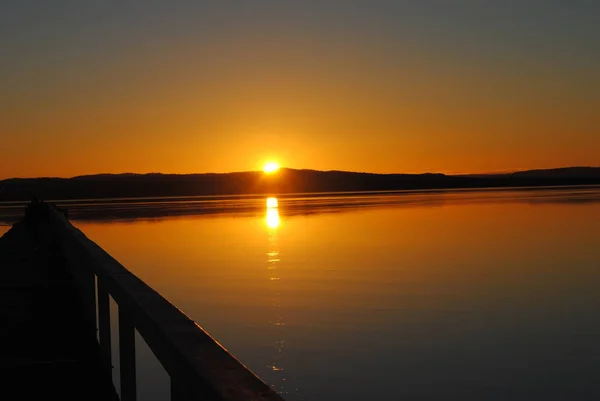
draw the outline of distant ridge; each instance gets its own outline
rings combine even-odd
[[[85,175],[71,178],[14,178],[0,181],[0,201],[28,200],[34,195],[49,200],[186,196],[296,193],[355,191],[388,191],[393,190],[540,186],[589,185],[600,185],[600,167],[566,167],[554,169],[518,171],[511,173],[472,175],[447,175],[439,173],[407,174],[380,174],[361,172],[302,170],[285,168],[270,176],[260,172],[208,173],[198,174],[166,174],[158,173],[138,174],[134,173]]]
[[[545,169],[529,170],[516,172],[511,175],[519,177],[598,177],[600,174],[600,167],[563,167],[565,168]]]

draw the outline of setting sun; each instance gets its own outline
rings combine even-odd
[[[264,164],[263,169],[265,173],[270,174],[276,172],[280,167],[278,163],[273,161],[271,161]]]

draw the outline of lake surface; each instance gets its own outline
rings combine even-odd
[[[571,188],[538,190],[429,191],[399,193],[279,197],[277,207],[263,196],[216,199],[150,200],[78,203],[72,206],[74,224],[119,261],[189,315],[241,361],[289,400],[369,400],[373,399],[442,400],[597,400],[600,396],[600,188]],[[168,378],[143,345],[138,348],[140,392],[141,400],[168,399]]]

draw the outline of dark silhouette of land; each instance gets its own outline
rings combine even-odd
[[[227,195],[338,192],[381,191],[421,189],[435,189],[554,186],[593,185],[600,185],[600,167],[568,167],[548,170],[532,170],[503,174],[471,175],[448,175],[437,173],[415,174],[381,174],[335,171],[327,171],[283,169],[274,174],[268,175],[262,172],[241,172],[217,174],[162,174],[158,173],[142,174],[105,174],[82,176],[70,178],[16,178],[0,181],[0,201],[16,201],[29,200],[33,194],[47,200],[90,199]]]

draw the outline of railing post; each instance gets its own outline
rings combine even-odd
[[[135,351],[135,336],[133,320],[131,314],[121,305],[119,305],[119,341],[120,363],[121,401],[136,401],[137,396],[136,392],[136,374]]]
[[[85,318],[87,321],[92,338],[96,339],[97,332],[96,321],[96,285],[95,274],[83,267],[81,270],[81,279],[83,280],[82,289],[83,306],[85,310]]]
[[[101,351],[102,352],[107,369],[110,372],[112,368],[112,352],[111,339],[110,314],[109,293],[105,287],[104,280],[99,277],[97,279],[97,292],[98,312],[99,334],[99,339]]]
[[[170,384],[170,401],[183,401],[184,399],[181,395],[180,391],[176,386],[176,385],[171,377]]]

